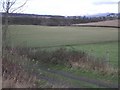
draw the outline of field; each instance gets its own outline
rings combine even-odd
[[[25,25],[10,25],[9,28],[10,37],[9,38],[11,42],[10,43],[14,48],[14,46],[23,47],[36,48],[37,50],[41,49],[46,50],[50,50],[50,52],[44,54],[40,53],[35,53],[30,54],[31,56],[35,54],[36,60],[42,60],[44,61],[44,56],[46,60],[46,57],[50,55],[55,55],[50,53],[53,53],[52,51],[59,49],[61,47],[69,49],[74,50],[77,51],[83,51],[87,53],[89,57],[89,55],[102,58],[106,58],[108,59],[108,63],[113,67],[117,67],[118,65],[118,30],[117,28],[93,27],[87,27],[63,26],[65,27],[59,26],[45,26]],[[108,87],[107,85],[110,83],[117,83],[118,79],[117,75],[116,73],[112,74],[105,74],[95,71],[96,72],[87,70],[89,69],[79,68],[72,68],[65,66],[61,64],[56,65],[54,64],[43,63],[35,61],[34,57],[30,59],[27,60],[27,57],[25,60],[20,58],[21,59],[16,62],[20,63],[25,64],[25,69],[35,74],[39,74],[39,73],[43,75],[45,80],[46,79],[51,82],[57,83],[57,82],[61,83],[65,81],[70,83],[73,85],[75,85],[83,87],[99,87],[99,85],[94,82],[94,80],[102,86]],[[18,58],[18,56],[16,56],[12,55],[13,58]],[[58,51],[54,53],[56,56],[56,53],[60,56]],[[110,69],[115,71],[118,69],[116,68],[114,69]],[[65,60],[63,59],[59,59],[60,61]],[[50,57],[50,60],[54,59],[54,57],[51,59]],[[64,55],[70,55],[68,54],[64,53],[66,54]],[[95,60],[94,58],[91,59]],[[59,82],[61,79],[62,81]],[[43,60],[42,57],[41,56],[43,56]],[[103,80],[102,81],[102,82],[99,81]],[[109,87],[111,87],[110,84]],[[22,50],[25,51],[27,50]],[[74,51],[73,52],[74,55]]]
[[[117,44],[118,36],[118,29],[114,28],[95,27],[58,27],[42,26],[38,26],[28,25],[30,26],[24,25],[15,25],[9,27],[11,36],[10,35],[11,42],[13,46],[31,47],[44,47],[42,48],[50,47],[54,48],[55,47],[71,47],[77,50],[80,50],[85,51],[89,53],[96,55],[94,56],[102,57],[106,56],[106,53],[109,52],[110,63],[115,66],[117,65],[118,57],[118,42]]]
[[[24,26],[18,25],[20,26],[11,26],[9,27],[11,35],[11,41],[12,45],[24,46],[29,47],[46,47],[50,46],[67,45],[77,45],[82,44],[95,43],[104,42],[117,41],[118,39],[118,30],[114,28],[109,28],[93,27],[57,27],[41,26]]]
[[[84,26],[99,26],[112,27],[119,27],[119,24],[118,23],[120,20],[116,19],[117,20],[109,20],[105,21],[95,22],[83,24],[75,24],[73,25]]]
[[[107,58],[110,60],[108,61],[109,63],[110,64],[116,67],[118,66],[118,42],[108,42],[106,43],[102,43],[90,44],[84,45],[72,46],[75,50],[79,50],[87,52],[87,53],[93,55],[91,56],[100,57]],[[108,56],[107,54],[108,52]]]

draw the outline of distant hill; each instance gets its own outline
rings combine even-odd
[[[115,19],[117,20],[110,20],[97,22],[90,23],[78,24],[73,24],[73,26],[95,26],[108,27],[120,27],[119,23],[120,21],[120,19]]]
[[[32,14],[18,13],[9,13],[9,16],[16,17],[37,17],[50,18],[54,17],[59,18],[63,18],[68,17],[72,19],[76,17],[79,18],[80,17],[84,17],[84,16],[68,16],[54,15],[46,15]],[[97,13],[99,14],[89,15],[85,15],[86,18],[87,17],[92,17],[90,18],[95,17],[100,17],[113,16],[120,16],[120,13]],[[2,13],[3,16],[6,14],[1,12],[0,13]]]
[[[87,17],[98,17],[111,16],[118,16],[118,13],[100,13],[92,15],[87,15]]]
[[[9,16],[12,17],[32,17],[45,18],[54,18],[52,17],[57,18],[64,18],[64,16],[58,15],[42,15],[34,14],[30,14],[18,13],[9,13]],[[3,16],[5,16],[5,13],[2,13]]]
[[[40,25],[55,26],[69,26],[74,24],[87,23],[96,22],[108,20],[114,20],[119,18],[120,14],[110,13],[103,14],[99,14],[98,17],[94,16],[95,17],[80,16],[68,16],[52,15],[42,15],[32,14],[16,13],[9,13],[8,18],[9,20],[9,24],[14,25],[14,24],[27,25]],[[2,13],[2,22],[4,25],[5,21],[5,13]],[[101,15],[106,15],[104,16],[99,16]],[[112,25],[115,26],[117,25]]]

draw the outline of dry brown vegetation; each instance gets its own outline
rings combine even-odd
[[[13,49],[9,49],[4,52],[6,52],[6,56],[3,56],[2,69],[2,88],[59,88],[57,87],[61,88],[59,87],[63,88],[68,86],[65,86],[68,84],[63,84],[64,82],[65,81],[54,84],[52,84],[49,82],[41,80],[38,76],[36,76],[32,70],[33,66],[30,66],[31,68],[29,68],[29,64],[31,61],[32,63],[32,59],[30,62],[30,58],[29,60],[26,54],[31,53],[27,50],[24,50],[22,49],[23,52],[25,52],[24,55],[21,55],[17,53],[21,50]],[[31,71],[27,71],[28,68]],[[40,68],[35,68],[38,69]]]
[[[22,55],[25,55],[32,60],[36,60],[34,61],[41,63],[41,62],[43,63],[47,63],[56,65],[59,64],[64,65],[71,68],[79,68],[87,70],[96,71],[94,72],[99,72],[104,75],[117,75],[118,71],[117,68],[113,68],[113,67],[109,65],[108,60],[107,62],[106,58],[97,58],[93,56],[91,56],[84,52],[80,51],[68,50],[64,48],[62,48],[55,50],[51,51],[41,50],[36,50],[34,53],[34,50],[26,48],[27,49],[23,48],[25,49],[21,49],[17,50],[19,51],[18,53]]]
[[[30,75],[26,72],[25,72],[23,68],[22,70],[22,67],[16,64],[9,61],[10,60],[3,59],[2,68],[2,77],[3,75],[2,79],[3,83],[2,81],[2,87],[5,88],[30,88],[35,87],[36,76]]]
[[[38,78],[34,75],[29,73],[33,73],[32,70],[29,72],[28,72],[24,69],[25,67],[31,69],[28,67],[34,68],[28,64],[34,60],[34,63],[39,63],[37,64],[43,63],[47,63],[53,65],[64,65],[70,68],[80,68],[85,70],[94,71],[98,72],[104,75],[117,75],[118,72],[117,69],[114,68],[108,65],[108,63],[106,63],[104,58],[96,58],[92,56],[90,56],[84,52],[80,51],[68,50],[64,48],[62,48],[55,50],[50,51],[37,49],[38,50],[36,50],[29,48],[12,48],[14,49],[10,49],[6,50],[6,54],[5,58],[3,55],[2,70],[2,77],[3,75],[2,82],[3,80],[2,84],[3,88],[29,88],[40,87],[38,88],[47,87],[53,88],[60,87],[66,87],[66,84],[63,84],[63,82],[57,83],[54,85],[47,82],[46,84],[46,82],[42,85],[40,85],[40,78],[38,81]],[[35,68],[38,69],[39,67]],[[38,83],[38,84],[36,83],[37,81]],[[27,67],[26,66],[27,64]]]

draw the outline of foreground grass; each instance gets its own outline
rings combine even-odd
[[[54,47],[50,47],[46,49],[47,48],[43,48],[40,50],[46,50],[51,51],[61,48],[65,48],[69,50],[80,51],[86,52],[88,55],[91,55],[95,57],[96,59],[96,57],[101,58],[108,59],[107,63],[108,62],[111,66],[118,68],[118,42],[105,42],[103,43],[99,43],[89,44],[85,44],[81,45],[83,44],[79,45],[69,45]]]
[[[69,74],[76,75],[74,76],[80,77],[84,77],[89,78],[94,80],[98,80],[102,81],[106,83],[113,83],[117,84],[118,82],[118,75],[117,74],[115,75],[102,74],[102,73],[94,71],[84,70],[86,69],[74,68],[70,68],[65,66],[59,65],[49,65],[51,66],[47,65],[47,67],[51,70],[55,70],[65,72]],[[79,86],[84,87],[87,88],[85,87],[94,88],[98,88],[98,86],[90,83],[85,82],[87,83],[81,81],[75,80],[68,78],[65,77],[57,74],[53,73],[44,72],[43,74],[51,78],[53,78],[53,81],[55,79],[59,79],[65,81],[65,82],[69,82],[69,84],[70,84],[77,87],[77,85],[81,85]]]
[[[63,85],[67,87],[69,85],[71,87],[77,88],[75,87],[82,88],[99,88],[99,86],[89,83],[85,82],[72,79],[65,77],[54,73],[50,73],[43,71],[45,72],[39,71],[43,73],[41,74],[43,74],[48,77],[52,79],[53,81],[57,79],[61,81],[62,82],[61,85]]]
[[[102,74],[98,72],[95,72],[91,71],[78,68],[70,68],[60,65],[52,65],[51,67],[51,65],[48,67],[54,70],[59,70],[72,73],[73,74],[79,76],[87,77],[92,79],[101,80],[106,81],[104,82],[118,83],[118,75],[114,76],[115,75],[108,75]]]
[[[98,57],[102,57],[108,59],[108,63],[113,66],[116,67],[118,67],[118,42],[108,42],[104,43],[100,43],[92,44],[79,45],[73,46],[75,45],[71,46],[65,48],[71,48],[71,47],[75,50],[79,51],[83,51],[93,56]]]
[[[78,87],[80,84],[80,87],[88,87],[95,88],[99,87],[95,85],[87,82],[71,79],[72,78],[63,75],[56,72],[57,73],[51,72],[50,72],[46,69],[48,68],[52,70],[54,70],[65,71],[68,75],[69,73],[67,72],[69,72],[74,75],[77,76],[84,76],[90,78],[101,80],[102,80],[109,83],[110,82],[117,82],[117,78],[115,74],[116,73],[112,73],[115,75],[110,75],[106,73],[107,75],[102,74],[102,72],[95,72],[90,70],[90,71],[83,68],[84,69],[76,68],[78,67],[73,68],[73,67],[71,68],[61,64],[62,63],[58,63],[57,66],[54,64],[52,64],[53,63],[55,62],[50,63],[52,62],[50,57],[52,56],[52,58],[56,58],[59,61],[61,59],[60,55],[63,54],[69,56],[67,55],[71,52],[67,52],[66,50],[62,49],[60,49],[54,52],[54,51],[51,52],[52,54],[51,55],[49,58],[47,57],[50,52],[48,52],[42,51],[36,52],[36,54],[34,55],[38,54],[39,56],[34,56],[33,53],[34,52],[29,52],[27,51],[23,49],[22,51],[24,52],[28,52],[29,53],[25,53],[30,55],[29,56],[28,58],[24,53],[22,56],[22,52],[20,57],[19,54],[21,53],[14,52],[14,50],[11,52],[10,52],[6,58],[10,58],[8,59],[15,64],[12,66],[16,65],[21,65],[24,69],[25,71],[31,73],[29,74],[36,75],[38,77],[40,77],[42,75],[46,77],[52,81],[49,82],[53,82],[54,80],[54,83],[52,83],[53,88],[54,87],[59,87],[57,86],[61,87],[62,86],[66,87],[70,84],[69,83],[75,87]],[[43,84],[42,88],[45,84],[46,87],[45,82],[42,82],[37,81],[37,86],[41,85],[41,83],[43,83]],[[46,60],[44,63],[43,61],[45,60],[47,59],[49,63],[45,64]],[[74,55],[74,51],[73,53],[72,51],[70,55]],[[57,79],[61,80],[60,82],[55,80]],[[80,52],[78,52],[75,54],[79,53],[80,56]],[[49,86],[51,87],[51,85],[46,85]],[[66,57],[62,57],[63,59]],[[17,49],[15,50],[16,52],[17,50]],[[36,59],[34,58],[36,57]],[[107,80],[106,78],[107,76]],[[30,57],[31,56],[33,57]],[[97,62],[96,63],[97,65]]]

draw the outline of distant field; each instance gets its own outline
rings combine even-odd
[[[80,24],[72,24],[76,26],[76,25],[79,26],[102,26],[115,27],[120,27],[118,24],[120,23],[118,23],[120,20],[108,20],[106,21],[94,22],[90,23]]]
[[[15,26],[10,26],[9,28],[11,35],[10,40],[11,38],[11,43],[16,46],[16,45],[20,46],[31,47],[44,47],[51,46],[66,45],[83,44],[94,43],[110,41],[117,41],[118,39],[118,30],[115,28],[111,28],[95,27],[54,27],[44,26],[24,25],[13,25]]]

